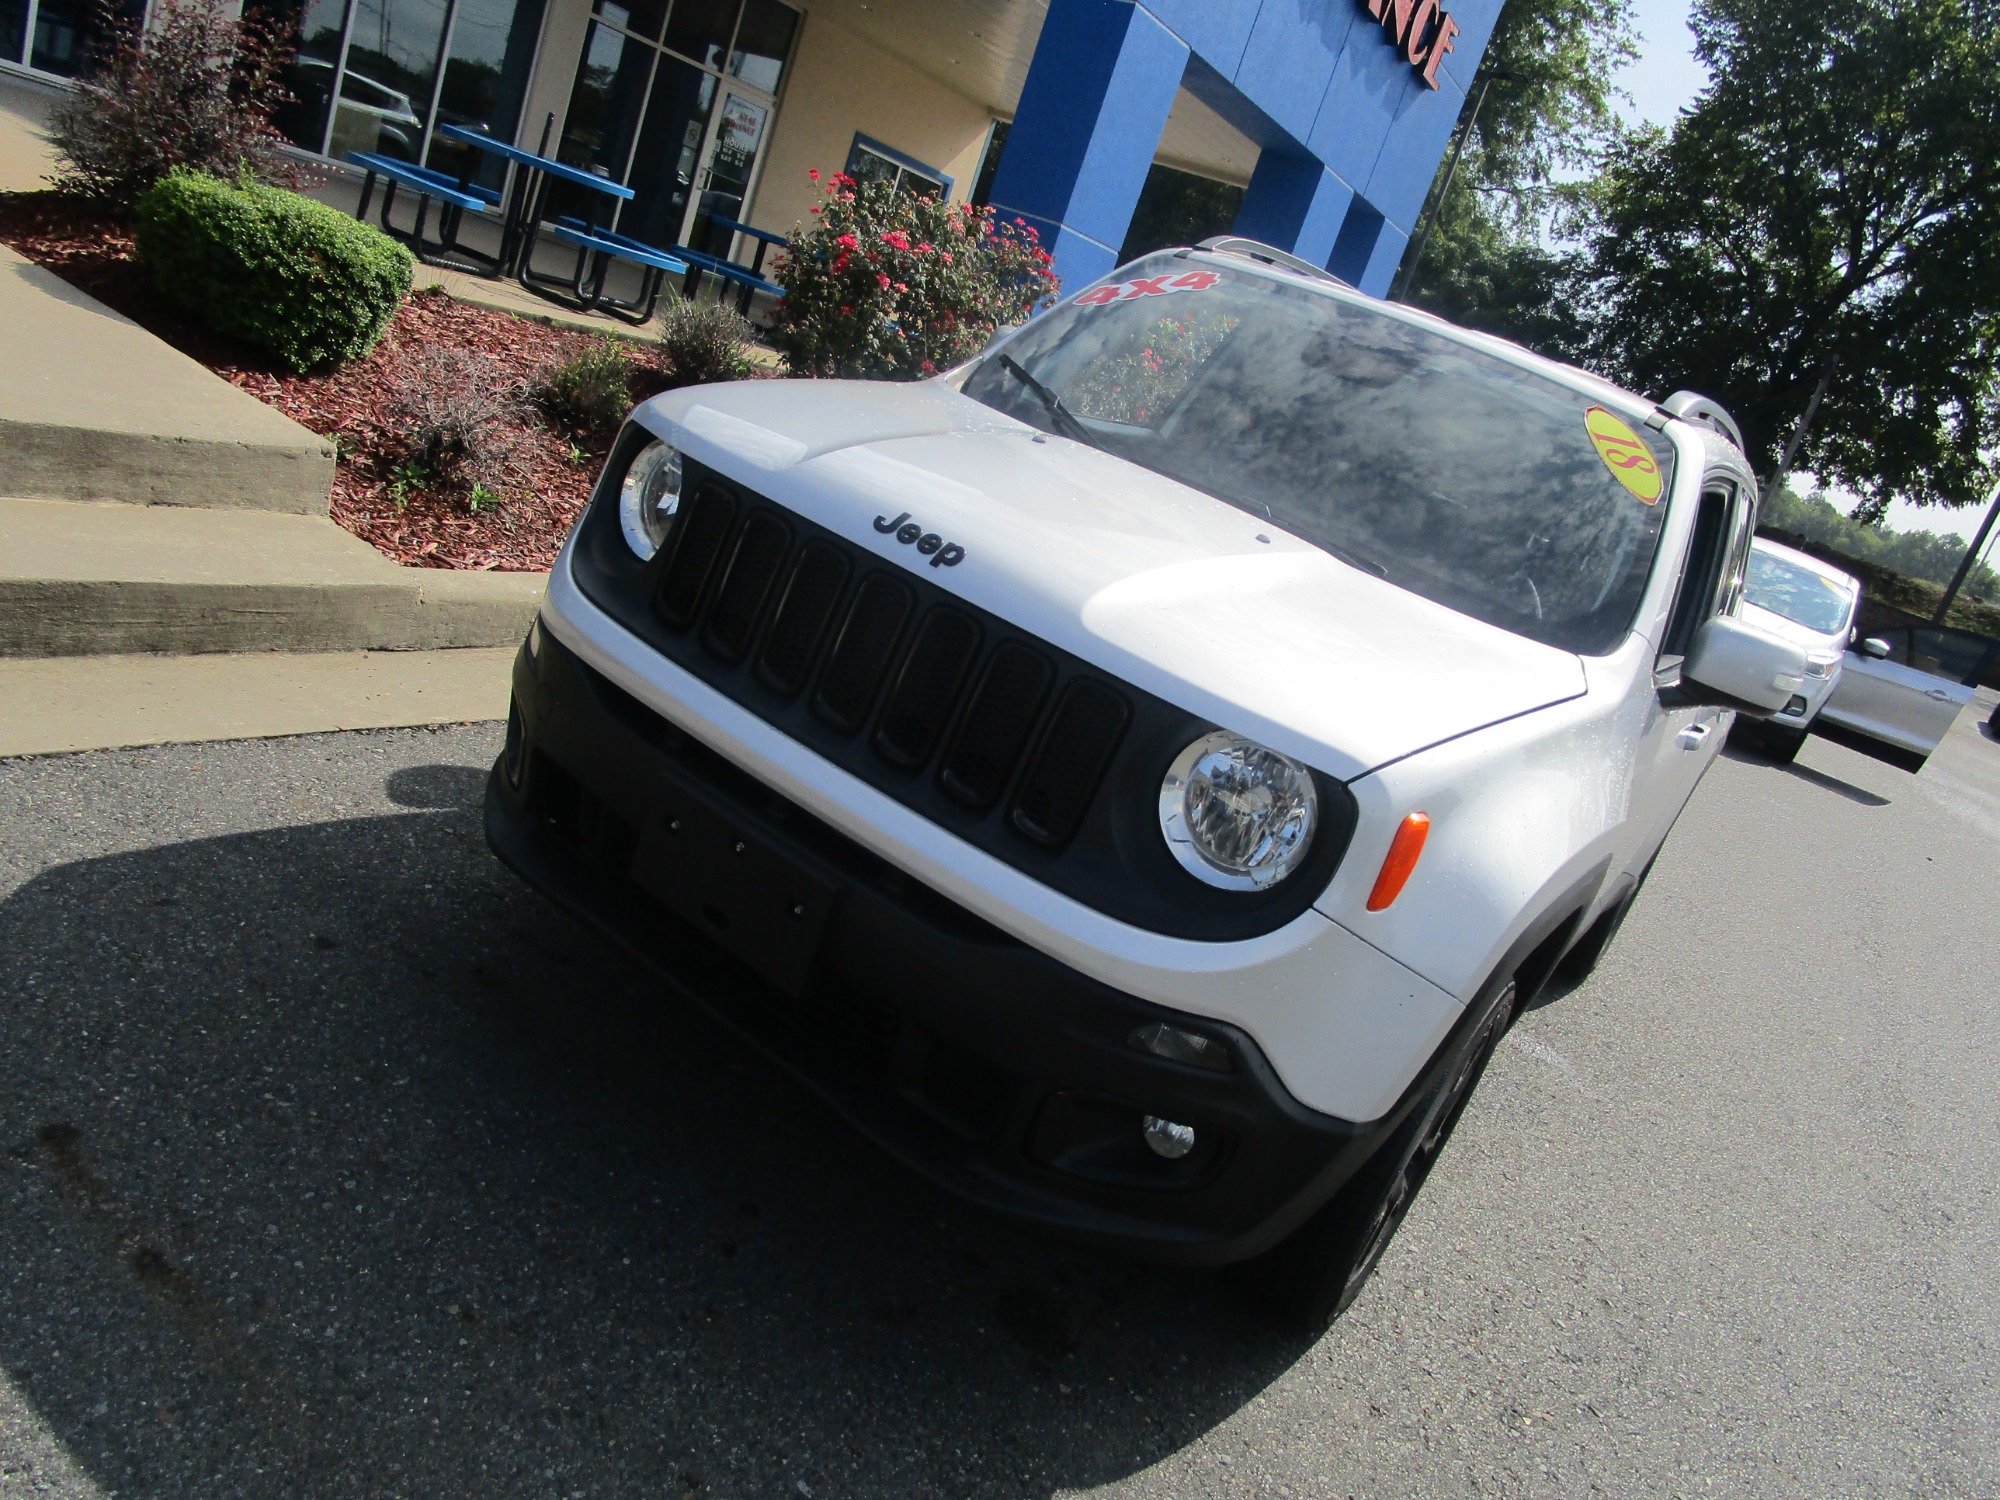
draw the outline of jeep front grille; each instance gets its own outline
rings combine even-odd
[[[753,659],[756,681],[789,701],[806,694],[814,718],[845,739],[865,734],[868,751],[903,773],[934,772],[944,792],[965,808],[989,811],[1013,789],[1007,820],[1016,834],[1047,848],[1060,848],[1074,837],[1132,716],[1127,698],[1106,681],[1077,672],[1056,692],[1057,666],[1048,652],[1019,637],[997,638],[973,608],[957,606],[935,589],[920,591],[892,564],[832,534],[810,536],[781,508],[709,479],[692,488],[653,592],[654,615],[676,633],[690,633],[711,660],[732,666]]]

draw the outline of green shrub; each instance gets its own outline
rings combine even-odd
[[[754,368],[747,349],[753,332],[750,323],[735,311],[719,304],[684,301],[675,301],[660,317],[659,349],[670,368],[675,386],[742,379]]]
[[[770,335],[795,375],[920,378],[976,355],[998,325],[1021,323],[1056,296],[1060,285],[1031,226],[997,222],[992,210],[913,196],[886,183],[859,184],[843,174],[831,178],[812,229],[798,228],[774,276],[787,290],[772,319]]]
[[[413,261],[409,251],[377,230],[296,193],[246,180],[230,183],[199,172],[174,171],[142,196],[135,211],[136,244],[161,296],[215,331],[262,351],[283,369],[303,371],[351,361],[370,351],[412,284]]]
[[[597,340],[577,355],[542,372],[531,389],[536,403],[559,424],[586,432],[605,432],[615,427],[631,409],[631,362],[619,340],[607,337]]]

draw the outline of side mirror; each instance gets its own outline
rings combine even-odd
[[[1020,330],[1023,324],[999,324],[976,357],[984,357]]]
[[[1892,653],[1892,647],[1885,641],[1876,637],[1870,637],[1861,641],[1858,647],[1859,653],[1865,657],[1877,660],[1887,659]]]
[[[1682,666],[1682,681],[1699,700],[1764,716],[1780,711],[1802,688],[1807,660],[1805,648],[1730,616],[1711,617],[1697,629]]]

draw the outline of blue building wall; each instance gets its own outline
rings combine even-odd
[[[1435,0],[1458,26],[1450,49],[1434,63],[1434,89],[1392,37],[1396,0],[1052,0],[990,196],[998,212],[1035,225],[1067,286],[1080,286],[1112,269],[1178,90],[1183,85],[1262,148],[1235,229],[1322,265],[1374,296],[1387,292],[1498,15],[1502,0]],[[1434,0],[1405,0],[1404,15],[1428,10]],[[1369,3],[1385,5],[1393,19],[1371,17]],[[1439,33],[1433,16],[1424,35]]]

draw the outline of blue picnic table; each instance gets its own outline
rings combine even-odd
[[[495,273],[519,275],[527,286],[528,254],[550,181],[563,181],[620,201],[634,198],[634,189],[593,173],[501,141],[483,132],[449,124],[438,127],[437,134],[455,143],[466,145],[512,164],[517,168],[503,215],[502,248]],[[586,223],[594,229],[594,218],[587,216]]]

